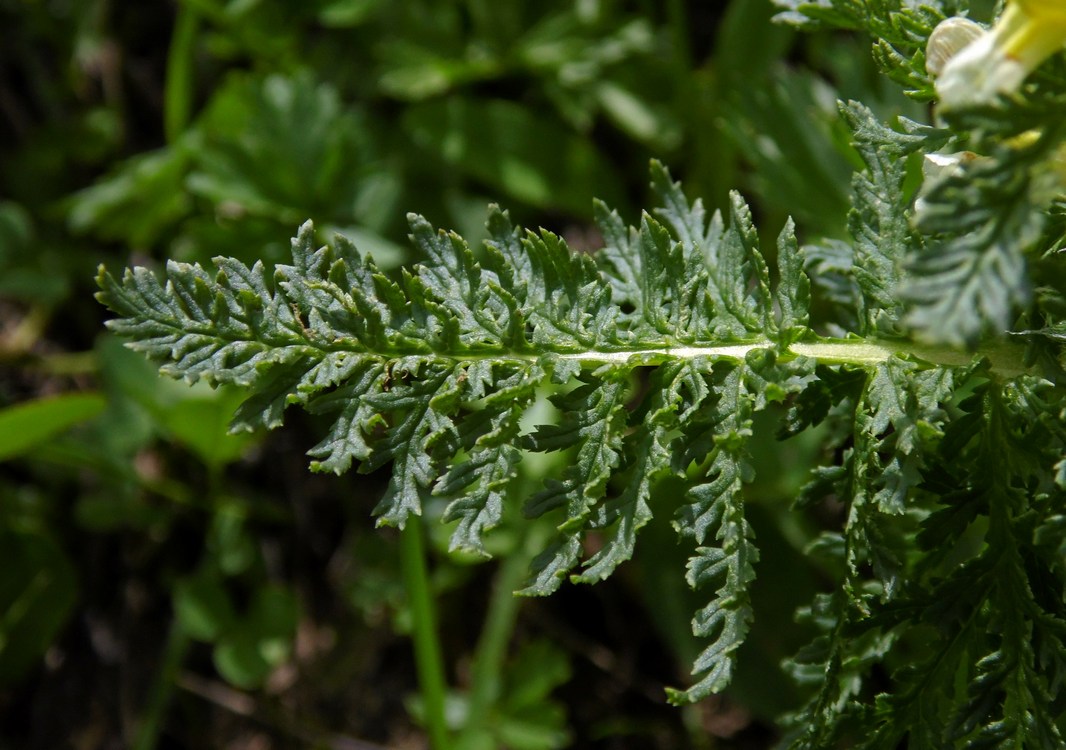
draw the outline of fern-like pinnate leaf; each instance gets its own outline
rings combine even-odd
[[[693,545],[687,581],[708,596],[708,605],[695,615],[694,630],[711,641],[696,665],[697,685],[674,699],[695,699],[726,686],[751,617],[749,594],[758,555],[744,512],[743,485],[753,474],[745,448],[754,411],[801,389],[813,371],[813,362],[786,349],[805,338],[810,289],[790,223],[779,238],[780,284],[773,290],[748,207],[734,195],[726,218],[688,201],[663,168],[654,164],[651,179],[664,204],[631,228],[603,204],[597,210],[607,247],[595,255],[574,254],[555,234],[517,231],[498,208],[489,212],[490,239],[479,256],[456,234],[434,231],[421,217],[410,216],[411,236],[426,260],[395,281],[343,240],[317,248],[310,223],[292,240],[293,262],[273,270],[217,258],[214,273],[195,265],[168,263],[165,280],[140,267],[119,280],[102,271],[100,299],[119,316],[108,325],[178,378],[241,385],[250,391],[234,419],[234,429],[276,428],[288,406],[297,404],[333,420],[324,439],[309,451],[314,471],[345,472],[355,464],[364,472],[391,465],[389,485],[376,510],[380,523],[401,526],[420,511],[429,492],[447,499],[446,520],[457,521],[452,546],[484,553],[483,534],[501,521],[523,451],[571,453],[567,470],[523,503],[526,515],[557,518],[558,536],[535,561],[525,594],[549,594],[568,578],[586,583],[603,579],[635,552],[638,531],[650,520],[652,486],[669,475],[692,485],[675,525]],[[542,386],[554,383],[561,421],[524,434],[520,421]],[[632,377],[637,369],[651,373],[648,395],[638,404]],[[598,552],[583,560],[584,538],[594,531],[604,540]]]

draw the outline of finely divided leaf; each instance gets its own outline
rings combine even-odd
[[[1046,220],[1045,206],[1048,190],[1045,160],[1055,142],[1042,139],[1027,147],[1002,146],[991,157],[975,159],[943,177],[927,189],[918,227],[930,237],[910,265],[910,278],[902,290],[910,304],[907,322],[929,341],[973,348],[985,334],[1001,335],[1009,330],[1018,311],[1028,302],[1031,292],[1025,252],[1041,239]]]
[[[751,473],[745,449],[753,410],[788,397],[810,382],[809,361],[778,362],[771,349],[806,336],[809,285],[790,223],[780,235],[779,283],[773,295],[748,206],[734,193],[726,222],[687,200],[661,164],[652,165],[652,181],[665,206],[630,228],[602,204],[596,210],[607,246],[597,254],[575,254],[554,233],[518,231],[500,209],[492,207],[483,257],[453,233],[437,232],[420,217],[410,216],[411,237],[427,261],[391,279],[341,237],[331,246],[316,246],[311,224],[304,225],[292,244],[293,261],[269,274],[263,266],[216,258],[214,274],[198,266],[170,264],[166,283],[144,269],[129,271],[121,282],[102,272],[100,298],[120,316],[108,325],[158,361],[173,376],[245,385],[250,391],[232,423],[235,430],[278,426],[288,405],[299,404],[332,420],[322,441],[309,451],[314,470],[345,472],[356,462],[362,472],[390,466],[389,487],[375,511],[381,523],[402,526],[430,492],[448,499],[445,518],[456,523],[451,546],[484,553],[483,534],[500,522],[512,493],[522,450],[570,452],[570,465],[525,502],[528,515],[557,514],[559,537],[535,560],[527,593],[547,594],[568,577],[585,582],[603,579],[633,554],[637,534],[652,516],[651,489],[664,476],[686,477],[689,463],[705,464],[678,527],[696,543],[688,581],[712,594],[710,604],[697,615],[696,631],[712,641],[696,667],[703,677],[688,698],[724,688],[751,615],[747,591],[756,557],[739,490]],[[522,417],[540,389],[551,383],[562,420],[522,435]],[[670,353],[717,349],[741,342],[767,350],[715,375],[708,357]],[[599,550],[582,563],[583,541],[593,531],[603,538]],[[647,391],[633,386],[637,368],[649,368]]]
[[[542,425],[529,437],[528,448],[542,452],[574,448],[575,456],[560,480],[548,479],[547,487],[529,500],[524,510],[529,517],[538,517],[555,510],[562,510],[563,518],[559,526],[561,538],[554,555],[540,557],[534,562],[531,582],[522,593],[533,595],[545,595],[555,590],[578,561],[579,544],[583,534],[593,520],[593,512],[606,493],[607,482],[619,465],[626,426],[624,405],[628,394],[627,373],[622,369],[599,371],[576,389],[552,399],[564,417],[559,425]]]
[[[778,266],[779,280],[774,292],[779,316],[777,325],[780,343],[786,346],[800,339],[809,332],[810,280],[804,270],[805,257],[796,239],[794,223],[789,219],[778,237]]]
[[[516,444],[520,430],[519,422],[525,409],[535,397],[536,387],[546,376],[539,362],[528,367],[510,367],[485,363],[474,363],[467,368],[467,380],[474,388],[473,396],[484,399],[488,408],[472,413],[458,425],[458,447],[466,453],[466,459],[455,461],[438,480],[433,489],[434,494],[452,499],[445,512],[445,521],[459,521],[451,540],[451,547],[486,554],[482,538],[484,533],[497,525],[501,519],[508,488],[516,473],[515,468],[522,455]],[[497,368],[505,370],[502,374],[495,372]]]
[[[906,252],[916,243],[905,204],[900,200],[906,173],[906,164],[902,156],[921,145],[921,139],[909,137],[882,126],[870,111],[858,103],[852,102],[840,109],[854,134],[854,144],[868,169],[855,174],[852,185],[852,209],[849,214],[848,229],[855,241],[852,271],[862,296],[862,320],[868,333],[892,329],[902,317],[902,306],[898,292]]]
[[[635,413],[630,428],[636,431],[635,447],[624,471],[629,474],[623,491],[599,506],[588,528],[609,533],[600,550],[585,562],[581,574],[573,577],[574,582],[591,583],[607,578],[619,564],[631,558],[636,544],[636,534],[652,517],[652,511],[648,504],[653,486],[663,477],[680,474],[672,465],[673,447],[673,433],[693,416],[710,392],[706,363],[690,361],[668,363],[657,369],[652,378],[648,408]]]

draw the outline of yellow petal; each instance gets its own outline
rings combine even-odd
[[[1025,14],[1040,21],[1046,22],[1066,24],[1066,4],[1060,0],[1014,0],[1014,4],[1018,6]]]

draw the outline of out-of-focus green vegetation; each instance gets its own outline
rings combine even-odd
[[[805,37],[772,25],[769,1],[488,3],[481,0],[251,0],[120,3],[103,0],[0,0],[0,723],[4,747],[324,747],[417,746],[421,703],[406,634],[412,625],[394,537],[369,528],[380,477],[310,477],[298,423],[277,435],[230,436],[226,428],[238,400],[230,392],[163,382],[145,362],[105,335],[91,289],[95,266],[233,257],[281,261],[296,225],[310,217],[324,237],[343,233],[388,269],[409,258],[405,213],[414,210],[473,239],[483,235],[484,205],[498,201],[521,223],[560,230],[576,246],[598,246],[591,225],[593,195],[630,214],[646,200],[647,161],[657,156],[711,205],[723,205],[729,188],[745,189],[771,232],[791,213],[805,235],[837,236],[843,229],[852,155],[834,101],[851,96],[892,111],[865,53],[849,37]],[[693,651],[679,555],[668,540],[601,591],[545,603],[514,600],[535,541],[503,528],[495,538],[508,562],[488,565],[447,553],[448,528],[434,523],[429,556],[451,693],[445,697],[459,747],[765,747],[773,738],[769,720],[798,701],[776,664],[804,635],[777,629],[818,584],[819,573],[797,556],[810,532],[782,510],[802,480],[803,445],[776,472],[751,488],[752,518],[770,565],[795,572],[787,588],[754,591],[760,614],[733,691],[719,703],[681,711],[666,707],[662,686],[680,682]]]

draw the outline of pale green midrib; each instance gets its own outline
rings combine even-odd
[[[925,346],[908,342],[892,342],[865,339],[861,340],[827,340],[793,343],[782,354],[782,359],[804,356],[812,358],[823,364],[849,364],[861,366],[872,366],[886,361],[894,356],[912,356],[934,365],[955,367],[967,365],[979,358],[988,357],[995,374],[1005,377],[1017,377],[1029,371],[1022,364],[1024,347],[1012,344],[1003,344],[969,353],[949,348]],[[768,340],[720,346],[688,346],[615,352],[588,352],[560,355],[563,359],[576,359],[584,363],[625,363],[633,356],[644,357],[661,356],[686,359],[702,357],[742,360],[753,350],[773,348],[776,344]]]
[[[781,360],[788,360],[803,356],[812,358],[822,364],[848,364],[866,367],[877,365],[895,356],[912,356],[932,365],[952,367],[966,366],[981,358],[988,358],[994,374],[1008,379],[1029,373],[1030,369],[1023,366],[1024,346],[1005,342],[970,353],[946,347],[935,347],[909,342],[883,341],[867,339],[827,340],[793,343],[781,355]],[[752,351],[775,348],[775,342],[765,339],[721,345],[673,346],[652,346],[605,350],[587,350],[566,352],[474,351],[462,354],[424,351],[406,353],[365,351],[360,353],[391,359],[407,356],[427,356],[458,361],[476,361],[488,359],[535,362],[545,356],[553,356],[560,360],[575,361],[586,367],[606,365],[632,366],[661,359],[691,359],[704,358],[742,361]]]

